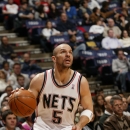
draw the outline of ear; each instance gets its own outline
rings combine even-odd
[[[54,56],[52,56],[52,60],[55,65],[56,59],[56,57]]]

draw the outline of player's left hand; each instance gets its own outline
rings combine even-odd
[[[82,128],[77,124],[73,126],[72,129],[73,130],[82,130]]]

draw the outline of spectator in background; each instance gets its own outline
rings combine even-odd
[[[109,20],[108,18],[108,26],[105,27],[104,34],[103,33],[104,37],[107,37],[108,35],[107,31],[110,29],[112,29],[115,35],[115,37],[120,38],[121,34],[121,29],[120,31],[119,27],[115,26],[115,24],[114,20],[110,18]]]
[[[20,63],[20,60],[17,55],[18,54],[12,53],[10,57],[11,58],[7,60],[9,63],[10,68],[12,69],[15,62],[16,63]]]
[[[107,96],[105,97],[105,101],[104,105],[105,109],[104,113],[99,120],[99,122],[102,126],[103,128],[103,125],[106,119],[113,114],[112,105],[111,107],[110,101],[112,97],[113,96]]]
[[[89,30],[89,33],[98,34],[102,34],[104,31],[104,26],[105,28],[106,24],[100,20],[97,20],[96,23],[96,25],[92,25]]]
[[[93,12],[89,9],[87,1],[83,1],[81,4],[81,5],[78,12],[78,16],[81,18],[85,18],[88,24],[89,21],[89,18],[92,13]]]
[[[13,87],[10,85],[8,85],[5,89],[4,93],[0,96],[0,106],[1,108],[1,103],[6,96],[10,97],[8,96],[10,96],[12,91],[13,91]]]
[[[49,5],[48,1],[50,0],[41,0],[41,5],[43,5],[43,8],[45,13],[49,13],[50,9],[49,11]],[[36,0],[36,1],[37,1],[38,0]]]
[[[42,30],[42,34],[48,41],[50,37],[56,35],[60,35],[61,34],[60,31],[59,31],[52,27],[52,25],[51,21],[47,21],[46,23],[46,27]]]
[[[3,112],[2,115],[2,119],[5,125],[4,127],[0,128],[0,130],[7,130],[5,129],[12,130],[10,129],[14,130],[12,129],[19,130],[20,130],[20,128],[15,126],[17,126],[17,119],[16,115],[15,115],[9,110],[7,110]]]
[[[6,88],[6,87],[10,84],[6,82],[6,75],[4,71],[0,70],[0,95],[4,92]]]
[[[36,12],[38,8],[40,5],[43,5],[43,10],[45,13],[49,13],[50,9],[49,11],[49,2],[48,4],[47,0],[33,0],[34,5]]]
[[[53,19],[58,19],[56,18],[60,17],[60,12],[56,7],[56,5],[52,2],[51,1],[49,8],[50,6],[50,12],[48,14],[48,18]]]
[[[87,0],[89,8],[92,10],[96,7],[99,9],[101,8],[97,1],[95,0]]]
[[[32,12],[31,13],[31,9],[30,11],[29,8],[28,3],[22,3],[20,9],[18,13],[19,20],[23,22],[24,25],[25,23],[25,21],[28,20],[33,20],[34,18],[34,16]]]
[[[6,106],[8,106],[8,100],[3,99],[3,101],[1,103],[1,107]]]
[[[17,88],[22,88],[20,87],[26,88],[28,86],[25,86],[25,77],[24,76],[20,74],[20,75],[17,76],[17,83],[13,86],[13,90]]]
[[[66,13],[62,13],[61,16],[60,20],[57,24],[57,30],[58,30],[63,33],[65,34],[74,35],[77,33],[76,29],[77,31],[76,26],[76,25],[70,21],[69,21],[67,16]]]
[[[29,53],[25,53],[23,57],[24,62],[22,64],[22,68],[21,72],[29,75],[30,76],[32,74],[38,73],[42,72],[42,69],[38,66],[35,64],[35,61],[31,61],[30,58],[30,57]]]
[[[96,115],[96,120],[99,120],[100,118],[103,114],[105,109],[104,104],[105,101],[103,96],[101,95],[97,95],[96,97],[95,95],[94,102],[95,115],[96,113],[95,117]]]
[[[77,11],[78,10],[81,4],[82,0],[72,0],[71,3],[72,6],[76,7]]]
[[[4,71],[6,75],[7,78],[6,79],[8,80],[11,74],[11,71],[9,66],[9,62],[8,61],[4,61],[2,65],[2,71]]]
[[[13,72],[10,77],[9,80],[9,81],[11,84],[13,86],[17,84],[17,76],[21,74],[22,75],[25,77],[25,86],[27,87],[30,81],[28,75],[26,74],[22,74],[21,71],[21,64],[19,63],[15,63],[13,66]]]
[[[123,114],[123,103],[122,99],[119,95],[115,95],[111,98],[110,103],[111,105],[114,113],[109,117],[107,119],[104,124],[104,130],[113,130],[111,129],[116,130],[126,130],[130,129],[130,122],[129,124],[130,120],[130,117]]]
[[[121,42],[116,38],[113,30],[111,29],[110,29],[108,31],[107,30],[108,36],[102,40],[102,47],[105,49],[113,49],[122,48],[123,46]]]
[[[128,103],[126,98],[124,97],[122,98],[123,104],[123,110],[124,110],[123,114],[127,116],[130,116],[130,112],[128,112]]]
[[[63,12],[66,13],[68,18],[71,19],[76,19],[77,15],[77,11],[75,7],[74,6],[70,6],[70,4],[67,0],[66,2],[65,0],[63,8]]]
[[[13,1],[14,0],[8,0],[8,2],[3,8],[2,12],[5,16],[5,20],[6,24],[5,23],[5,28],[9,30],[13,29],[14,25],[13,26],[14,19],[15,19],[18,12],[18,5],[14,4]]]
[[[2,43],[0,46],[0,53],[3,57],[8,59],[9,57],[10,59],[10,56],[13,52],[13,50],[11,46],[9,44],[7,36],[3,36],[1,39],[1,43]]]
[[[98,86],[97,84],[96,86],[95,93],[96,97],[98,95],[102,95],[104,98],[104,93],[103,88],[99,87]]]
[[[0,119],[1,117],[0,122],[0,128],[5,126],[4,125],[4,124],[2,120],[2,113],[7,110],[10,110],[9,104],[8,106],[2,106],[0,110]]]
[[[122,36],[120,40],[121,43],[123,44],[123,48],[128,47],[130,47],[130,38],[128,34],[127,30],[123,30],[122,32]]]
[[[75,35],[70,35],[70,40],[69,44],[71,47],[73,51],[73,55],[75,59],[79,57],[79,51],[83,50],[84,52],[86,49],[86,47],[84,43],[81,43],[77,42],[76,37]]]
[[[124,30],[125,29],[127,24],[128,24],[128,21],[123,14],[120,14],[116,16],[115,21],[116,25],[122,30]]]
[[[98,50],[99,49],[96,44],[94,40],[90,39],[89,33],[88,32],[84,32],[84,37],[87,48],[88,49]]]
[[[96,21],[103,19],[103,13],[100,12],[100,8],[99,10],[96,6],[93,10],[93,12],[90,16],[90,21],[94,24],[96,24]]]
[[[114,73],[118,73],[117,74],[116,80],[119,81],[120,81],[122,93],[123,92],[127,90],[126,85],[126,73],[127,75],[129,68],[130,70],[130,63],[128,59],[124,56],[124,52],[121,50],[119,50],[118,53],[118,58],[112,61],[112,70]]]
[[[35,10],[35,14],[34,15],[36,16],[34,16],[36,20],[41,20],[39,21],[46,20],[47,20],[48,16],[47,14],[43,9],[43,5],[39,5],[36,11]]]
[[[116,9],[114,9],[110,10],[109,7],[109,2],[108,1],[104,1],[102,4],[102,7],[100,11],[101,11],[101,14],[102,12],[105,16],[105,18],[108,18],[116,14]]]

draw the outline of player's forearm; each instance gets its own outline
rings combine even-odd
[[[89,118],[86,116],[82,116],[81,115],[80,120],[77,124],[79,126],[81,127],[79,128],[82,128],[87,124],[89,123]]]

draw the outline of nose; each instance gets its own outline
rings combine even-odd
[[[70,57],[70,53],[68,51],[66,54],[67,57]]]

